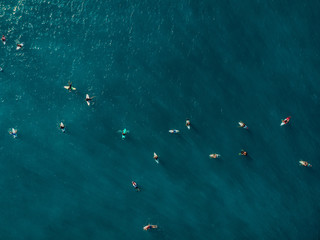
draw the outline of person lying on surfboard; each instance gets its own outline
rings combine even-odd
[[[125,127],[123,130],[119,130],[116,132],[121,133],[123,141],[126,137],[126,134],[129,133],[129,129],[128,131]]]
[[[299,163],[301,165],[307,167],[312,167],[312,165],[305,161],[300,160]]]
[[[173,129],[169,130],[169,133],[179,133],[180,131],[176,129]]]
[[[154,158],[156,162],[159,163],[158,157],[159,158],[157,154],[154,152],[153,160]]]
[[[86,99],[85,99],[88,105],[89,107],[90,105],[90,101],[96,96],[90,97],[87,93],[86,95]]]
[[[122,130],[122,139],[125,139],[125,137],[127,133],[127,132],[126,128]]]
[[[137,190],[135,191],[140,191],[140,189],[137,184],[136,182],[132,181],[132,183],[133,187]]]
[[[6,44],[6,39],[4,35],[3,35],[1,39],[4,45]]]
[[[212,154],[210,154],[209,157],[212,158],[220,158],[221,155],[216,153]]]
[[[65,133],[65,127],[62,121],[60,124],[60,128],[63,133]]]
[[[23,47],[23,43],[19,44],[17,44],[16,50],[18,50],[22,48]]]
[[[190,128],[190,126],[191,124],[189,119],[186,119],[186,126],[189,130]]]
[[[17,136],[17,129],[12,128],[10,132],[9,130],[9,134],[13,136],[15,139]]]
[[[247,125],[241,121],[237,124],[239,124],[239,127],[246,129],[248,129]]]
[[[148,231],[150,229],[155,229],[159,227],[157,225],[153,225],[149,224],[145,226],[144,225],[143,230]]]
[[[281,121],[280,127],[281,126],[282,126],[288,123],[289,123],[289,122],[291,118],[291,116],[287,117],[286,119],[282,120]]]

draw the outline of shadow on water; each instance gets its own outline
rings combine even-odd
[[[242,156],[248,161],[253,161],[253,159],[251,155],[249,154],[246,156]]]
[[[190,130],[191,131],[195,132],[195,133],[199,134],[199,131],[196,125],[192,124]]]
[[[186,133],[179,133],[181,134],[177,134],[176,138],[177,138],[180,144],[184,145],[189,142],[187,140],[186,138],[186,136],[187,138]]]
[[[181,160],[181,157],[173,157],[174,160],[161,161],[160,164],[169,176],[173,179],[178,180],[182,180],[190,178],[197,179],[198,177],[193,170],[193,164],[189,162],[188,163],[187,157],[183,157]]]
[[[154,231],[152,231],[152,234],[157,236],[154,236],[158,239],[169,239],[168,236],[167,236],[164,228],[162,228],[160,224],[156,224],[158,225],[158,228]]]
[[[242,162],[243,166],[247,167],[250,171],[255,169],[256,165],[255,159],[251,156],[248,153],[248,156],[244,157],[245,156],[240,156],[243,157],[243,161]]]
[[[303,177],[306,179],[310,186],[316,185],[317,187],[320,178],[319,175],[318,171],[313,167],[315,166],[309,167],[307,167],[299,166],[304,169],[301,172],[303,171],[304,172],[306,176]]]

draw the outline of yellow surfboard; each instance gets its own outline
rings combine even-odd
[[[69,90],[69,86],[64,86],[65,89]],[[71,90],[76,90],[76,88],[72,87],[71,86]]]

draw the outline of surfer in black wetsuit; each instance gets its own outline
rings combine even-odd
[[[91,97],[87,94],[86,95],[86,99],[85,99],[88,105],[89,106],[90,106],[90,102],[94,97],[95,96]]]
[[[69,81],[68,83],[68,87],[67,90],[71,91],[72,89],[72,82]]]
[[[61,121],[60,126],[60,128],[63,133],[65,132],[65,127],[63,123]]]

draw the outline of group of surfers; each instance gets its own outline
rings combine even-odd
[[[156,225],[149,224],[145,226],[144,225],[143,230],[147,231],[149,230],[158,228],[158,226]],[[308,167],[312,167],[312,165],[305,161],[301,160],[300,159],[299,164],[302,166]],[[9,132],[15,139],[17,136],[17,129],[12,128]],[[281,121],[281,125],[279,126],[287,125],[285,124],[289,123],[291,117],[287,117],[286,119],[282,120]],[[221,157],[221,155],[217,153],[214,153],[209,155],[210,158],[212,158],[216,159]],[[132,185],[136,191],[140,191],[140,189],[138,185],[135,181],[132,181]],[[239,123],[239,127],[246,129],[248,129],[247,125],[241,121]],[[239,154],[239,155],[244,156],[248,156],[248,152],[242,149]],[[153,159],[158,163],[159,163],[159,159],[158,155],[154,152]],[[69,86],[65,87],[67,89],[71,91],[76,89],[72,87],[72,83],[69,83]],[[191,124],[189,119],[186,119],[186,126],[189,130],[190,128]],[[61,121],[60,125],[60,129],[64,132],[65,132],[65,127],[63,123]],[[179,133],[179,130],[173,129],[168,131],[171,133]],[[86,100],[87,102],[91,100],[92,100],[93,96],[91,99],[87,93]],[[127,131],[122,131],[122,136],[124,137],[125,136]]]
[[[149,224],[145,226],[144,225],[143,230],[147,231],[149,230],[158,228],[158,226],[156,225]],[[71,92],[72,90],[76,90],[77,89],[72,86],[72,82],[68,82],[68,86],[64,86],[64,88]],[[291,118],[290,116],[282,120],[280,126],[282,126],[288,124]],[[17,129],[11,128],[13,129],[9,130],[9,134],[13,136],[15,139],[17,136]],[[90,101],[95,97],[90,97],[89,94],[86,94],[85,100],[88,106],[90,106]],[[300,160],[299,163],[300,165],[308,167],[312,167],[312,165],[305,161]],[[208,156],[212,158],[216,159],[221,157],[221,155],[217,153],[213,153]],[[248,127],[244,122],[240,121],[238,126],[244,129],[248,129]],[[140,189],[138,185],[135,181],[131,181],[133,186],[136,191],[140,191]],[[248,152],[242,149],[239,155],[244,156],[248,156]],[[189,119],[186,119],[186,126],[189,130],[191,127],[191,123]],[[60,124],[60,128],[62,132],[65,132],[65,126],[62,121]],[[176,129],[172,129],[168,131],[170,132],[168,133],[179,133],[180,131]],[[155,152],[153,158],[157,163],[159,163],[158,156]],[[122,138],[124,139],[127,132],[125,128],[124,130],[120,131],[122,132]],[[4,45],[5,43],[6,45],[6,39],[4,35],[3,35],[1,39]],[[17,50],[23,47],[23,44],[17,44]]]
[[[19,43],[16,45],[16,49],[18,50],[22,48],[24,44],[23,43]],[[3,35],[1,38],[2,43],[5,45],[6,45],[6,37]]]
[[[153,225],[149,224],[147,225],[142,228],[146,231],[152,229],[158,228],[158,226],[157,225]],[[282,120],[280,126],[282,126],[288,124],[291,118],[290,116]],[[312,167],[312,165],[305,161],[301,160],[300,159],[299,163],[301,166]],[[247,125],[243,122],[241,120],[238,124],[240,125],[238,126],[244,129],[249,129]],[[221,155],[217,153],[213,153],[209,155],[210,158],[214,158],[214,159],[222,157],[221,156]],[[133,181],[132,180],[132,184],[134,188],[138,191],[140,191],[140,189],[137,183]],[[239,154],[239,155],[244,156],[248,156],[248,152],[242,149]],[[189,130],[190,128],[191,124],[189,119],[187,119],[186,122],[186,126]],[[168,131],[171,133],[179,133],[179,130],[173,129]],[[159,164],[158,157],[158,156],[155,152],[153,157]]]
[[[280,126],[282,126],[288,124],[291,118],[291,116],[290,116],[286,118],[281,120],[281,122]],[[307,167],[312,167],[312,165],[305,161],[301,160],[299,161],[299,165]],[[248,126],[244,123],[241,121],[239,123],[239,127],[246,129],[248,129]],[[247,152],[243,150],[242,149],[240,154],[239,152],[239,155],[247,156]],[[214,156],[213,154],[213,157],[214,158],[217,158],[215,157]]]

